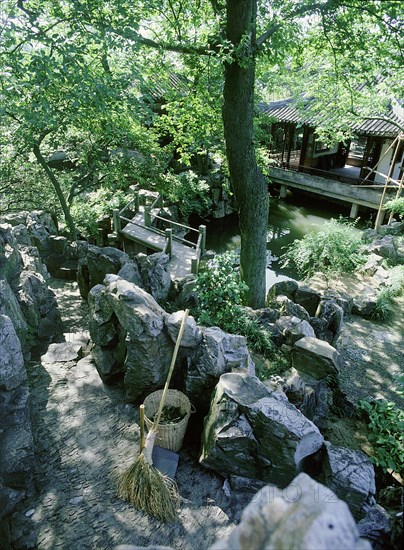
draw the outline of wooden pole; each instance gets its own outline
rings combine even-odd
[[[387,179],[386,180],[385,186],[382,193],[381,199],[377,216],[375,224],[375,229],[379,228],[381,218],[381,214],[383,206],[384,199],[387,188],[390,182],[391,177],[393,173],[397,156],[399,151],[401,138],[398,136],[395,141],[396,143],[396,147],[394,152]]]
[[[390,145],[385,152],[372,169],[371,168],[368,174],[367,174],[363,180],[364,181],[366,181],[370,175],[374,172],[375,172],[375,169],[380,163],[390,150],[396,143],[400,138],[401,137],[397,136]]]
[[[397,191],[396,197],[395,197],[396,199],[400,197],[404,181],[404,172],[399,183],[399,187]],[[389,217],[388,224],[390,224],[393,218],[394,213],[392,211]]]
[[[140,404],[140,439],[139,452],[141,453],[144,447],[145,441],[145,428],[144,430],[145,422],[145,408],[144,404]]]

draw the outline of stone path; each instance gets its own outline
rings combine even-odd
[[[37,494],[21,504],[13,518],[13,536],[15,548],[24,549],[109,550],[119,544],[156,545],[169,545],[177,549],[191,550],[208,548],[217,537],[225,537],[239,518],[241,511],[249,500],[248,495],[226,496],[222,489],[223,479],[199,467],[195,448],[185,448],[180,454],[180,461],[176,479],[182,499],[178,522],[167,525],[147,516],[116,496],[114,476],[122,469],[129,465],[136,453],[139,436],[137,407],[126,404],[121,389],[108,387],[102,384],[90,355],[68,361],[48,363],[33,361],[27,366],[31,391],[31,411],[37,463]],[[85,320],[85,310],[75,283],[66,283],[64,287],[70,306],[61,312],[69,311],[75,316],[81,307],[81,312],[76,319],[65,318],[69,341],[84,342],[88,339],[86,332],[77,332],[80,318]]]

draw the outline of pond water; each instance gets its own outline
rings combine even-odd
[[[293,269],[281,268],[279,257],[284,253],[284,248],[296,239],[301,239],[305,234],[320,229],[326,221],[332,218],[337,218],[341,215],[345,217],[349,216],[349,207],[342,204],[334,204],[301,195],[290,195],[285,199],[271,198],[268,219],[267,242],[267,262],[266,283],[267,291],[275,282],[291,278],[297,278],[297,274]],[[213,220],[207,224],[207,248],[218,253],[223,253],[227,251],[233,251],[238,254],[240,250],[240,239],[237,216],[233,215],[217,220]],[[360,222],[365,225],[365,219]]]

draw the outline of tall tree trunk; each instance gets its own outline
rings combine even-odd
[[[227,38],[237,47],[241,42],[247,46],[232,62],[225,65],[224,104],[223,109],[224,131],[230,178],[238,207],[241,241],[241,276],[249,288],[247,300],[249,305],[254,308],[264,307],[266,291],[265,287],[266,275],[266,241],[268,214],[268,190],[263,176],[256,162],[253,138],[255,62],[253,51],[253,45],[255,41],[257,0],[227,0]]]
[[[63,211],[66,223],[69,229],[72,240],[75,240],[77,237],[77,233],[75,225],[72,217],[70,211],[69,207],[64,196],[63,192],[57,179],[50,169],[40,150],[38,143],[33,146],[33,152],[37,160],[44,170],[46,174],[51,182],[54,188],[58,198]]]

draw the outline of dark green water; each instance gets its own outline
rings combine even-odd
[[[271,198],[268,219],[267,242],[267,268],[266,285],[268,290],[275,282],[289,278],[297,278],[297,273],[290,269],[280,267],[279,258],[285,247],[296,239],[300,239],[307,233],[320,230],[324,223],[331,218],[337,218],[341,215],[345,217],[349,216],[349,207],[342,204],[334,204],[321,201],[315,198],[296,195],[292,195],[284,199]],[[207,248],[219,253],[229,251],[240,252],[240,239],[237,216],[233,215],[219,220],[214,220],[207,225]],[[362,225],[367,222],[364,218]]]

